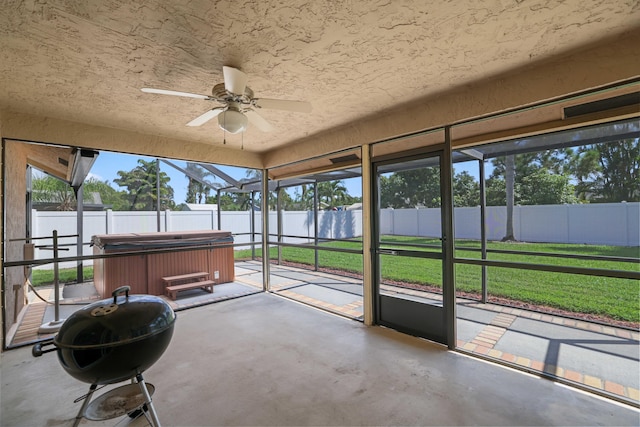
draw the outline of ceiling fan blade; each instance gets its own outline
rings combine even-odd
[[[193,126],[191,127],[200,126],[219,115],[223,110],[224,112],[224,108],[215,108],[217,109],[213,109],[206,112],[200,116],[192,120],[191,122],[187,123],[187,126]]]
[[[190,93],[177,91],[159,89],[149,88],[142,88],[141,91],[147,93],[166,95],[185,97],[200,99],[204,99],[205,100],[210,99],[210,96]]]
[[[310,113],[312,109],[312,105],[310,103],[303,101],[296,101],[284,100],[261,98],[259,99],[254,99],[252,103],[255,106],[259,108],[282,110],[295,112]]]
[[[225,87],[226,90],[236,95],[242,95],[244,94],[248,78],[248,76],[243,72],[233,67],[223,66],[223,72]]]
[[[271,132],[275,128],[266,120],[254,110],[247,110],[244,114],[246,115],[250,122],[264,132]]]

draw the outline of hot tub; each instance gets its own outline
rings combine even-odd
[[[198,272],[209,272],[209,278],[217,284],[234,281],[234,254],[232,246],[223,247],[234,242],[230,231],[198,231],[142,233],[111,234],[107,235],[94,235],[91,240],[94,255],[103,254],[134,253],[126,256],[94,260],[94,284],[101,297],[108,298],[116,288],[125,285],[131,286],[131,294],[163,295],[165,290],[162,277],[173,276]],[[152,251],[181,249],[177,252],[169,252],[156,253]]]

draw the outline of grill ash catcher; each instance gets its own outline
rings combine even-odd
[[[78,426],[82,418],[99,421],[127,415],[133,418],[143,413],[153,427],[161,427],[151,397],[155,389],[153,385],[145,382],[142,373],[159,359],[168,346],[173,334],[176,316],[170,305],[159,297],[147,295],[129,295],[130,286],[123,286],[113,291],[113,299],[106,299],[88,305],[74,313],[66,319],[53,339],[35,344],[31,352],[35,358],[45,353],[56,351],[60,363],[65,371],[78,380],[91,384],[89,392],[77,400],[83,402],[74,423],[74,427]],[[130,380],[130,384],[115,388],[91,401],[94,393],[102,386],[117,383]],[[124,293],[125,298],[117,298]]]

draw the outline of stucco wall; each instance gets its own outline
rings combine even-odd
[[[3,246],[4,262],[24,261],[24,240],[11,242],[12,239],[26,239],[26,169],[28,164],[37,165],[50,173],[63,178],[66,174],[66,167],[60,163],[58,159],[67,159],[70,153],[71,149],[52,146],[29,144],[3,139],[4,161],[5,159],[2,189],[4,198],[3,213]],[[3,268],[3,282],[5,315],[3,324],[5,334],[9,332],[17,317],[25,305],[26,277],[24,267]]]
[[[1,272],[2,278],[0,285],[0,305],[4,305],[4,269],[3,267]],[[3,219],[0,223],[0,235],[4,236],[4,208],[4,204],[0,202],[0,218]],[[4,142],[0,146],[0,171],[5,171],[4,170]],[[0,190],[3,197],[4,197],[4,173],[0,172]],[[2,115],[0,115],[0,140],[1,142],[3,137],[2,128],[3,121],[2,119]],[[4,237],[0,241],[0,254],[5,254],[4,253]],[[3,316],[0,316],[0,331],[4,331],[4,320]],[[4,334],[2,334],[2,346],[0,349],[4,348]],[[0,196],[0,201],[3,199]],[[0,255],[1,258],[4,255]],[[2,258],[2,259],[4,263],[4,258]]]
[[[170,158],[229,165],[258,169],[262,168],[262,161],[258,154],[210,144],[142,134],[125,130],[101,127],[77,122],[61,120],[9,111],[0,111],[0,117],[5,123],[5,137],[21,140],[33,141],[77,147]]]
[[[379,113],[343,127],[307,137],[290,145],[267,152],[263,157],[264,166],[269,168],[312,157],[423,130],[506,111],[526,106],[637,77],[639,73],[638,60],[640,56],[640,32],[634,32],[618,38],[602,41],[597,44],[572,53],[563,53],[552,59],[542,62],[533,62],[513,71],[462,86],[454,86],[439,93],[386,112]]]
[[[9,142],[5,142],[4,147],[5,152],[4,185],[4,200],[7,214],[5,218],[4,229],[5,261],[17,261],[23,258],[23,245],[19,242],[8,242],[12,239],[25,238],[26,220],[25,216],[26,208],[25,196],[26,192],[26,164],[28,145]],[[4,268],[5,316],[5,328],[9,329],[15,321],[17,315],[24,305],[24,269],[20,267]],[[14,286],[20,288],[14,291]]]

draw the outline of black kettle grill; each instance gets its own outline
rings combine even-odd
[[[57,351],[59,361],[65,371],[78,380],[91,384],[90,390],[86,397],[74,425],[78,425],[87,412],[96,413],[95,408],[87,408],[92,395],[99,385],[111,384],[127,380],[136,380],[140,387],[141,398],[155,426],[160,426],[151,401],[149,390],[153,391],[153,386],[144,382],[142,373],[156,362],[166,350],[172,337],[176,316],[169,304],[159,297],[147,295],[129,295],[130,286],[123,286],[113,292],[113,299],[106,299],[88,305],[77,311],[67,318],[54,338],[34,345],[32,354],[37,357],[48,352]],[[104,405],[109,399],[98,398],[94,403]],[[123,405],[123,414],[128,413],[128,405]],[[131,395],[131,387],[126,386],[127,393]],[[111,410],[109,418],[115,417]],[[125,298],[119,297],[124,292]],[[48,346],[56,348],[43,349]]]

